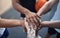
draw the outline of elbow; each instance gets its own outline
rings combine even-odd
[[[12,2],[13,9],[14,8],[16,8],[15,4]]]
[[[18,10],[18,8],[16,4],[17,3],[12,3],[12,7],[16,10]]]
[[[12,0],[12,5],[14,8],[14,0]]]
[[[12,4],[13,8],[17,9],[16,8],[16,1],[12,0]]]

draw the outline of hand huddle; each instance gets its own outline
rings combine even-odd
[[[35,30],[38,31],[36,30],[40,29],[41,25],[40,24],[41,21],[39,17],[36,13],[29,13],[31,14],[27,14],[25,20],[26,23],[27,21],[29,26],[26,25],[28,24],[25,24],[26,28],[27,29],[31,27]]]
[[[25,30],[27,33],[27,38],[36,38],[38,30],[41,28],[40,21],[41,23],[40,17],[35,13],[29,13],[31,14],[27,14],[26,17],[25,19],[24,17],[25,23]]]
[[[25,19],[25,25],[27,32],[27,38],[36,38],[38,30],[39,27],[40,29],[40,25],[36,26],[38,25],[33,25],[32,23],[28,22],[26,18]]]

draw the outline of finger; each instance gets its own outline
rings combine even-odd
[[[24,24],[23,28],[24,28],[23,32],[27,32],[26,26]]]
[[[38,25],[39,21],[38,23],[39,19],[38,21],[37,17],[33,17],[35,24]]]
[[[25,21],[25,26],[27,30],[31,27],[28,25],[31,25],[27,22],[27,18]]]
[[[32,17],[28,19],[28,20],[30,24],[31,28],[36,29],[36,25],[33,20]]]
[[[30,29],[31,26],[31,23],[29,19],[27,19],[27,21]]]
[[[36,18],[38,26],[40,26],[40,20],[36,15]]]
[[[41,16],[37,14],[36,14],[40,19],[41,17]]]
[[[26,32],[27,32],[27,30],[25,26],[23,31]]]
[[[35,25],[35,23],[33,19],[33,17],[31,17],[30,19],[29,17],[29,22],[33,25]]]
[[[29,29],[33,29],[33,25],[35,24],[32,24],[31,19],[31,18],[26,20],[28,21],[30,27],[29,28]]]
[[[36,29],[40,24],[39,20],[37,16],[36,16],[33,18],[36,25]]]
[[[34,17],[32,18],[35,25],[32,26],[34,27],[32,28],[37,29],[37,24],[38,26],[36,18]]]
[[[40,30],[41,28],[40,22],[41,22],[40,18],[36,17],[37,21],[38,19],[37,25],[38,23],[37,28],[37,30]]]
[[[37,30],[39,31],[39,30],[43,28],[41,27],[40,26]]]
[[[42,24],[39,25],[37,30],[40,30],[42,28],[41,25]],[[41,23],[41,20],[40,21]]]
[[[31,24],[34,26],[32,27],[36,29],[39,24],[38,25],[39,21],[38,23],[39,19],[38,21],[37,18],[35,16],[30,18],[29,17]]]
[[[30,19],[31,23],[33,28],[36,29],[36,23],[33,17],[31,18]]]

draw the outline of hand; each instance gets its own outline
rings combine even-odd
[[[31,29],[32,32],[32,29],[35,30],[36,34],[37,33],[39,32],[37,31],[41,29],[41,25],[35,27],[38,29],[34,29],[33,26],[34,25],[29,24],[26,20],[25,18],[25,20],[24,23],[25,21],[24,27],[24,31],[28,33]],[[40,20],[40,22],[41,22],[41,21]]]
[[[41,22],[41,18],[40,21],[40,25],[38,26],[37,27],[36,31],[38,32],[42,27]]]
[[[37,31],[44,27],[47,27],[49,22],[47,21],[40,21],[40,24],[37,30]]]
[[[24,31],[27,32],[30,28],[29,24],[30,25],[26,20],[26,17],[24,20],[25,24],[24,22]]]
[[[34,29],[37,29],[37,26],[41,25],[40,24],[39,17],[36,13],[30,12],[30,13],[26,15],[27,22],[30,24],[32,24]]]
[[[23,27],[25,32],[27,32],[27,30],[31,29],[29,28],[36,30],[38,30],[39,27],[40,30],[40,25],[35,27],[36,29],[33,28],[33,25],[32,25],[26,21],[26,18],[24,19],[25,21],[23,22],[25,22]]]
[[[42,21],[41,23],[41,27],[48,27],[49,24],[50,26],[49,21]]]

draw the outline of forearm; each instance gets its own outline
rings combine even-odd
[[[50,0],[44,4],[39,10],[39,11],[36,13],[40,16],[48,12],[56,2],[57,1],[50,1]]]
[[[56,28],[60,28],[60,20],[56,20],[58,21],[43,21],[42,24],[43,27],[47,27]]]
[[[28,9],[23,7],[23,6],[19,4],[18,0],[12,0],[12,4],[15,9],[23,14],[25,14],[25,15],[29,13],[31,11],[29,10]]]
[[[0,19],[0,27],[11,27],[22,26],[22,24],[24,24],[23,20],[19,20],[7,19]]]

